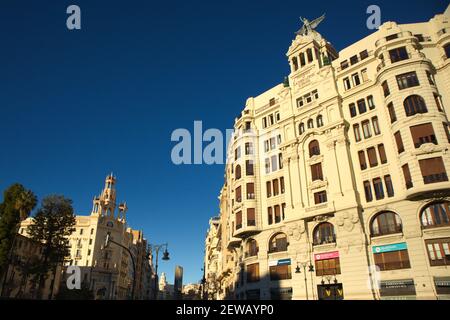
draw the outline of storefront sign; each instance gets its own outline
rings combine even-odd
[[[291,265],[291,260],[290,258],[286,258],[286,259],[275,260],[269,261],[269,266],[286,265]]]
[[[315,261],[330,259],[337,258],[339,257],[339,251],[335,251],[333,252],[325,253],[315,254]]]
[[[380,246],[373,246],[372,251],[373,249],[373,253],[379,253],[390,252],[394,251],[405,250],[407,249],[407,245],[405,241],[401,243],[392,244]]]
[[[415,285],[413,279],[403,279],[401,280],[393,280],[381,281],[380,286],[380,295],[382,296],[399,297],[403,296],[416,295]]]

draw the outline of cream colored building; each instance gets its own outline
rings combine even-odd
[[[129,253],[121,247],[111,243],[107,248],[104,247],[106,235],[110,235],[111,239],[126,247],[132,252],[136,265],[136,276],[135,299],[151,299],[151,289],[153,268],[147,250],[147,242],[144,238],[142,231],[134,230],[127,226],[126,217],[127,207],[126,203],[116,204],[116,177],[111,174],[105,178],[105,186],[100,196],[94,197],[92,211],[89,216],[76,216],[76,223],[75,230],[70,237],[70,256],[66,265],[79,266],[82,272],[82,281],[88,283],[96,299],[129,299],[131,295],[133,278],[133,267]],[[27,226],[33,222],[30,217],[22,223],[21,234],[26,235]],[[65,285],[64,278],[61,285]]]
[[[220,194],[220,214],[218,226],[210,224],[205,251],[206,282],[214,282],[219,288],[216,298],[255,299],[444,299],[450,297],[450,213],[449,204],[450,138],[448,116],[450,109],[450,18],[447,14],[437,14],[427,22],[407,24],[385,23],[375,32],[338,52],[323,36],[313,29],[297,34],[286,53],[291,71],[285,82],[255,97],[248,98],[241,115],[234,123],[235,135],[229,143],[224,185]]]

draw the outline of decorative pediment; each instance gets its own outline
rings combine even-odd
[[[311,190],[322,188],[327,186],[328,185],[328,181],[326,179],[324,180],[317,180],[310,182],[309,187],[310,191]]]

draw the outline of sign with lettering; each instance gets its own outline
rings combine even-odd
[[[315,261],[330,259],[337,258],[339,257],[339,251],[333,251],[335,252],[331,252],[325,253],[315,254]]]
[[[275,260],[269,261],[269,266],[286,265],[291,265],[291,260],[290,258],[286,258],[286,259]]]
[[[407,249],[407,245],[405,241],[401,243],[392,244],[380,246],[374,246],[372,249],[374,254],[375,253],[379,253],[390,252],[394,251],[405,250]]]

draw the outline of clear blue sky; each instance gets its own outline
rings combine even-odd
[[[147,238],[153,243],[168,242],[172,260],[160,263],[160,271],[168,272],[168,282],[173,282],[174,265],[184,266],[184,283],[201,280],[205,233],[209,217],[218,214],[218,194],[223,182],[223,165],[174,166],[170,161],[171,133],[176,128],[193,128],[193,120],[202,120],[205,128],[231,129],[234,117],[240,113],[248,96],[254,96],[279,83],[289,71],[285,55],[296,30],[300,28],[299,15],[312,19],[326,12],[327,17],[317,30],[339,50],[372,32],[366,28],[366,7],[372,3],[381,6],[382,21],[392,20],[404,23],[424,21],[445,9],[449,1],[298,1],[196,1],[165,1],[133,0],[123,1],[61,0],[47,1],[1,0],[0,7],[0,149],[0,190],[17,181],[32,189],[41,198],[54,192],[72,198],[77,214],[89,214],[92,197],[100,192],[105,176],[112,171],[118,176],[118,200],[126,200],[129,206],[128,221],[133,228],[143,229]],[[80,5],[82,13],[82,31],[66,30],[66,8],[71,4]]]

